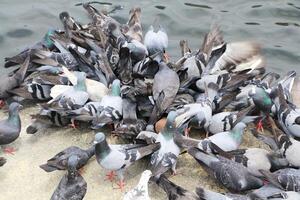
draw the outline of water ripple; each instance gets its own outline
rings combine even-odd
[[[212,9],[213,8],[207,5],[200,4],[188,3],[183,3],[187,6],[196,7],[208,9]]]
[[[31,30],[23,28],[18,29],[12,30],[7,32],[6,35],[9,37],[16,38],[20,38],[29,36],[33,34],[33,32]]]

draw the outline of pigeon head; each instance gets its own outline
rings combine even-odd
[[[115,79],[112,84],[112,95],[115,96],[120,96],[120,90],[121,92],[120,88],[121,84],[120,86],[120,80],[116,79]]]
[[[69,157],[67,165],[68,167],[68,177],[72,178],[76,178],[75,177],[77,173],[77,168],[79,160],[79,157],[75,155],[73,155]]]
[[[55,30],[53,29],[49,29],[45,35],[43,39],[44,45],[48,48],[54,47],[53,46],[54,44],[52,40],[51,41],[51,37],[55,34]]]
[[[173,138],[173,134],[174,134],[176,130],[175,131],[176,127],[176,123],[175,121],[177,116],[178,116],[177,112],[174,111],[170,111],[172,112],[168,112],[170,113],[168,114],[166,123],[161,133],[163,134],[165,138],[169,138],[167,139]]]
[[[106,156],[107,155],[109,154],[111,150],[106,140],[106,138],[104,134],[105,133],[100,132],[96,134],[95,137],[94,144],[95,142],[95,151],[96,157],[101,158],[99,159],[104,159]]]
[[[77,78],[77,82],[75,86],[74,85],[74,89],[75,89],[79,91],[84,91],[88,90],[86,88],[86,82],[85,84],[86,78],[86,74],[83,72],[76,72],[75,74]]]
[[[14,102],[10,104],[9,107],[9,111],[13,113],[17,113],[24,107],[22,105],[16,102]]]

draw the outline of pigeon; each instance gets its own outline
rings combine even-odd
[[[0,167],[4,165],[6,163],[6,159],[4,157],[0,157]]]
[[[270,171],[260,170],[260,171],[269,182],[275,186],[283,190],[290,191],[300,192],[300,171],[299,169],[289,168],[284,168],[286,169],[281,169],[274,172],[275,173],[268,172]]]
[[[87,189],[87,184],[83,177],[79,174],[77,170],[78,160],[79,159],[76,155],[72,155],[67,161],[67,165],[68,171],[62,178],[59,184],[55,190],[51,197],[51,200],[64,200],[68,199],[77,200],[82,200],[84,197],[86,193]]]
[[[145,170],[142,174],[140,179],[138,185],[133,188],[133,189],[129,191],[124,195],[123,200],[150,200],[150,198],[148,192],[148,185],[149,179],[150,179],[152,174],[150,170]]]
[[[214,134],[216,134],[222,132],[229,131],[233,128],[235,124],[241,121],[247,124],[254,121],[260,117],[258,116],[247,116],[248,113],[251,112],[251,111],[253,107],[248,107],[238,112],[238,111],[229,112],[228,110],[226,113],[226,111],[214,114],[211,118],[210,123],[207,129],[208,129],[209,133]]]
[[[152,113],[151,117],[149,121],[149,124],[153,124],[155,123],[157,118],[170,106],[176,96],[177,93],[179,88],[179,78],[176,72],[172,70],[168,67],[166,63],[160,61],[159,66],[159,71],[155,74],[154,78],[153,89],[153,98],[155,102],[155,106]]]
[[[140,42],[142,42],[143,37],[141,21],[141,8],[139,7],[135,7],[131,9],[129,13],[129,19],[127,23],[128,27],[128,31],[125,34],[131,38]]]
[[[22,105],[21,105],[18,103],[14,102],[9,105],[9,115],[7,119],[3,120],[0,121],[0,145],[6,145],[11,143],[17,139],[19,137],[21,129],[21,120],[19,114],[20,109],[22,109]],[[13,148],[6,148],[5,147],[4,152],[13,154],[12,153],[15,151]]]
[[[77,75],[77,81],[76,85],[68,89],[54,99],[47,103],[53,105],[51,104],[57,103],[59,107],[66,109],[76,109],[82,106],[86,103],[89,98],[89,94],[87,92],[85,81],[86,76],[84,72],[79,72],[75,75]]]
[[[195,194],[179,186],[167,179],[168,178],[164,175],[161,175],[159,179],[156,182],[156,184],[164,190],[167,194],[169,200],[199,200],[199,197]]]
[[[292,137],[291,137],[286,134],[280,129],[279,129],[275,123],[275,122],[270,116],[269,121],[271,125],[271,131],[273,134],[275,138],[276,145],[278,146],[279,151],[288,161],[291,166],[296,167],[300,167],[300,160],[298,156],[297,157],[299,150],[300,152],[300,141],[297,140]]]
[[[159,150],[158,150],[152,154],[150,164],[150,168],[152,172],[153,175],[156,179],[160,177],[160,175],[164,173],[170,169],[172,169],[173,174],[176,174],[176,169],[177,157],[179,156],[180,150],[179,146],[175,143],[174,138],[175,135],[180,134],[177,129],[176,126],[175,120],[178,114],[174,111],[172,111],[168,114],[166,123],[164,127],[160,133],[157,136],[156,142],[159,142],[161,146],[160,146]]]
[[[217,153],[225,157],[243,165],[248,168],[249,172],[255,176],[260,177],[263,175],[258,170],[273,171],[277,170],[288,166],[289,165],[288,161],[279,154],[278,154],[274,152],[270,152],[264,149],[258,148],[254,148],[240,149],[226,152],[222,151],[219,147],[212,143],[211,142],[210,147],[214,153],[218,152]]]
[[[66,115],[72,119],[70,120],[76,120],[81,121],[90,122],[96,118],[97,116],[98,111],[101,110],[101,102],[88,102],[82,107],[78,109],[74,110],[70,110],[66,111]]]
[[[23,63],[22,63],[20,68],[12,75],[10,76],[6,74],[0,77],[0,104],[3,106],[5,100],[11,96],[12,95],[8,92],[11,90],[19,86],[23,81],[25,77],[29,64],[30,59],[28,56]]]
[[[125,185],[124,178],[123,174],[126,168],[127,168],[136,161],[152,153],[157,150],[161,145],[158,143],[147,145],[134,144],[126,145],[110,145],[107,143],[105,135],[100,132],[95,135],[95,153],[97,161],[103,168],[112,171],[108,175],[108,179],[112,181],[115,175],[113,171],[116,171],[119,178],[118,185],[122,191]]]
[[[149,29],[145,35],[144,40],[144,45],[146,46],[150,56],[158,52],[163,53],[165,53],[165,50],[168,46],[168,36],[165,30],[160,26],[159,27],[157,31],[155,31],[153,26],[151,25],[149,28]]]
[[[236,194],[230,193],[223,194],[219,193],[206,189],[199,187],[196,188],[196,193],[199,197],[200,199],[198,200],[262,200],[258,198],[257,197],[256,195],[251,193],[247,195]]]
[[[273,100],[276,106],[277,110],[277,115],[279,124],[286,134],[288,134],[294,137],[300,137],[300,112],[295,107],[291,107],[286,101],[285,99],[283,90],[282,85],[279,84],[277,89],[275,90]]]
[[[57,154],[53,157],[48,160],[46,164],[40,165],[40,168],[47,172],[51,172],[57,170],[66,170],[68,167],[68,159],[72,156],[76,156],[78,160],[76,165],[77,169],[78,169],[82,168],[95,153],[95,147],[93,146],[86,150],[84,150],[80,148],[75,146],[72,146],[65,149]]]
[[[122,99],[120,96],[120,80],[116,79],[115,79],[112,84],[111,94],[103,97],[100,104],[101,104],[96,116],[96,117],[93,121],[93,128],[96,129],[101,127],[107,124],[116,122],[120,120],[122,116]]]
[[[283,199],[290,200],[295,200],[300,198],[300,193],[298,192],[289,191],[285,192],[282,192],[275,194],[272,195],[267,197],[267,199],[272,200],[285,200]]]
[[[231,192],[241,192],[253,189],[257,189],[263,185],[263,181],[258,178],[254,176],[249,172],[247,168],[240,164],[223,157],[215,157],[211,155],[205,153],[197,148],[193,147],[193,148],[188,149],[188,153],[196,159],[215,179]]]

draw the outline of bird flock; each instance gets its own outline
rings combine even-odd
[[[26,129],[27,134],[33,134],[46,128],[70,126],[74,129],[84,124],[95,130],[94,143],[87,149],[71,146],[61,151],[40,166],[46,173],[61,169],[67,171],[52,195],[51,200],[78,200],[84,198],[88,186],[82,175],[82,168],[94,155],[100,166],[108,172],[106,178],[112,182],[118,176],[118,186],[123,191],[125,184],[124,172],[134,163],[143,158],[149,162],[147,169],[142,174],[138,185],[124,194],[124,200],[149,200],[148,183],[150,181],[162,188],[167,193],[168,199],[207,200],[276,200],[283,199],[300,200],[300,159],[297,155],[300,150],[300,111],[293,102],[291,92],[296,75],[296,71],[291,71],[281,78],[279,74],[265,70],[265,64],[260,45],[252,41],[232,42],[225,42],[219,27],[215,25],[205,34],[201,47],[193,52],[189,47],[187,40],[180,41],[181,56],[177,61],[171,60],[167,52],[168,36],[164,28],[159,24],[150,25],[144,36],[141,21],[141,9],[137,7],[130,9],[128,22],[124,25],[111,17],[109,13],[117,11],[98,10],[90,3],[80,4],[90,17],[91,23],[81,24],[66,12],[59,13],[59,17],[63,25],[63,30],[50,29],[40,41],[16,55],[5,59],[5,67],[18,66],[15,70],[0,79],[0,106],[8,109],[8,118],[0,122],[0,144],[5,154],[16,151],[8,145],[19,137],[21,129],[21,120],[18,112],[22,109],[20,102],[36,102],[40,108],[39,112],[31,114],[32,122]],[[176,174],[176,163],[185,152],[192,156],[227,193],[221,194],[198,186],[193,193],[170,181],[168,177]],[[240,149],[246,128],[256,139],[270,146],[269,150],[251,147]],[[116,136],[122,138],[125,143],[119,144],[108,144],[106,137]],[[6,158],[0,157],[0,166],[5,164]],[[104,126],[111,131],[103,133]]]

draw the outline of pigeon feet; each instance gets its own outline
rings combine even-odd
[[[110,171],[107,175],[106,173],[106,177],[105,180],[109,180],[111,183],[113,181],[116,175],[117,174],[113,171]]]
[[[122,180],[120,180],[117,184],[118,186],[119,187],[114,189],[121,189],[119,190],[124,191],[125,186],[125,182]]]
[[[166,63],[168,63],[170,59],[170,56],[166,53],[164,53],[163,56],[164,60],[165,58]]]
[[[14,155],[14,154],[16,151],[16,149],[12,147],[7,147],[3,149],[3,150],[5,154],[9,154]]]
[[[186,128],[184,132],[184,135],[187,137],[189,137],[189,135],[191,128],[189,127],[190,128]]]
[[[79,124],[75,123],[75,120],[71,120],[71,124],[69,124],[70,127],[74,129],[78,129],[78,125]]]
[[[80,175],[82,175],[86,172],[85,171],[84,167],[83,167],[78,170],[78,171]]]
[[[0,109],[2,109],[5,105],[5,101],[4,100],[0,100]]]
[[[263,126],[262,119],[260,120],[259,121],[256,126],[256,130],[259,131],[264,132]]]

